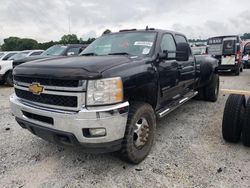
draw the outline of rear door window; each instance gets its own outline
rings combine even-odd
[[[177,44],[180,43],[187,43],[187,41],[185,37],[181,35],[175,35],[176,42]]]

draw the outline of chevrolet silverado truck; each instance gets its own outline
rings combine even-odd
[[[79,146],[90,152],[108,152],[119,151],[121,158],[129,162],[137,164],[146,158],[153,144],[156,128],[156,120],[163,117],[189,100],[194,97],[213,102],[217,100],[219,90],[218,61],[210,56],[200,56],[194,57],[186,38],[183,34],[170,31],[146,28],[146,30],[123,30],[119,32],[103,35],[91,44],[77,57],[56,58],[49,60],[44,60],[22,64],[14,69],[14,81],[15,93],[9,97],[12,111],[19,125],[32,133],[46,140],[69,146]]]

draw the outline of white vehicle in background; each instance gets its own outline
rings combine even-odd
[[[6,70],[10,69],[8,67],[9,67],[11,62],[12,62],[12,60],[8,60],[10,57],[20,52],[16,51],[10,51],[8,52],[0,52],[0,84],[4,84],[5,83],[8,76],[10,76],[10,74],[13,74],[9,72],[11,71],[6,71]],[[5,68],[7,67],[7,69]]]
[[[20,59],[30,56],[40,55],[43,51],[41,50],[28,50],[30,51],[25,51],[19,52],[15,51],[5,52],[0,52],[0,84],[2,84],[6,83],[11,86],[13,85],[12,72],[13,68],[12,64],[13,60]]]
[[[45,51],[43,50],[26,50],[21,52],[17,54],[14,54],[16,55],[10,57],[8,60],[16,60],[21,59],[27,57],[40,55]]]

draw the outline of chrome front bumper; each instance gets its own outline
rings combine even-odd
[[[10,104],[12,112],[16,118],[29,124],[36,125],[43,128],[47,128],[54,131],[69,133],[75,136],[75,137],[80,144],[94,144],[109,143],[115,141],[120,140],[124,137],[126,126],[128,114],[128,109],[129,103],[127,102],[120,104],[109,106],[88,109],[84,108],[77,112],[73,112],[57,110],[41,107],[27,103],[18,98],[15,94],[10,96]],[[83,133],[83,129],[88,129],[91,128],[106,128],[106,136],[98,137],[85,137]],[[35,119],[30,118],[24,115],[24,111],[32,114],[50,118],[53,119],[53,124],[49,124]]]

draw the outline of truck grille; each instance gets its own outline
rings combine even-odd
[[[34,83],[40,83],[42,85],[50,86],[67,87],[78,87],[79,85],[79,81],[77,80],[62,80],[56,79],[40,78],[34,78],[19,76],[14,76],[14,80],[18,82],[29,83],[29,84]]]
[[[22,90],[15,88],[15,92],[18,98],[24,99],[30,101],[41,103],[49,105],[61,106],[68,107],[77,107],[78,105],[78,103],[77,96],[65,96],[59,95],[43,94],[43,93],[39,95],[35,95],[32,93],[28,91]]]

